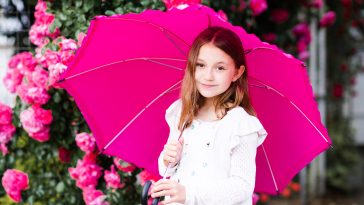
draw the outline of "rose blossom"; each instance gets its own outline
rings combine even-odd
[[[8,153],[8,149],[7,149],[6,145],[12,138],[16,130],[15,126],[13,124],[9,124],[3,125],[0,124],[0,150],[4,156]]]
[[[201,2],[201,0],[163,0],[163,2],[164,2],[167,9],[168,10],[174,7],[178,7],[180,5],[185,5],[187,6],[196,4],[200,4]]]
[[[24,102],[28,104],[43,105],[47,103],[50,98],[50,97],[46,89],[42,87],[39,87],[27,85],[23,83],[17,88],[17,93],[22,100]]]
[[[71,152],[67,149],[63,147],[59,147],[58,150],[58,157],[59,159],[62,163],[66,163],[70,162],[71,158]]]
[[[14,93],[15,93],[17,88],[21,83],[23,79],[23,73],[22,75],[18,69],[14,69],[10,68],[11,69],[8,69],[3,80],[3,82],[5,86],[8,90],[9,92]]]
[[[4,174],[2,178],[2,184],[6,192],[12,200],[16,202],[20,202],[22,200],[21,195],[21,191],[27,189],[29,184],[29,180],[27,174],[21,171],[14,169],[7,169]]]
[[[327,27],[333,25],[335,21],[336,17],[336,13],[334,11],[330,11],[326,13],[325,13],[322,17],[319,23],[320,26],[323,27]]]
[[[267,9],[268,7],[266,0],[251,0],[249,5],[252,11],[254,16],[258,16],[259,15]]]
[[[82,32],[80,32],[77,36],[77,45],[80,47],[82,44],[86,36],[86,34]]]
[[[78,160],[77,165],[74,169],[72,167],[68,169],[70,175],[75,181],[76,179],[76,185],[83,190],[87,188],[94,188],[97,186],[99,177],[102,175],[102,168],[99,166],[94,162],[85,159],[87,155],[86,155],[83,160]]]
[[[105,170],[104,173],[104,177],[105,181],[107,184],[107,188],[111,188],[116,189],[123,187],[122,186],[120,182],[120,178],[119,174],[115,171],[114,165],[113,165],[109,168],[112,170]]]
[[[86,205],[108,205],[110,204],[106,201],[105,200],[106,197],[102,191],[94,189],[95,188],[87,188],[83,190],[83,198],[85,202]]]
[[[45,110],[42,108],[34,105],[21,112],[20,116],[20,120],[24,129],[29,135],[31,137],[36,140],[40,142],[43,142],[49,139],[49,130],[50,132],[49,126],[52,121],[52,114],[51,110]]]
[[[0,125],[4,125],[9,124],[12,122],[12,113],[13,115],[12,109],[8,106],[0,102]]]
[[[94,137],[93,136],[93,135],[83,132],[76,135],[76,139],[75,140],[78,147],[83,151],[87,153],[93,152],[95,149],[95,142],[96,142]]]
[[[161,178],[157,176],[156,176],[145,170],[143,170],[138,176],[139,180],[141,185],[144,186],[145,182],[149,180],[156,181],[157,181]]]
[[[60,79],[61,75],[67,68],[67,66],[61,63],[58,63],[54,65],[50,65],[48,68],[49,72],[49,85],[52,86],[56,86],[57,81]]]
[[[124,172],[128,172],[129,173],[133,172],[136,168],[135,166],[131,164],[120,159],[121,158],[114,157],[113,161],[115,166],[120,170]]]
[[[274,9],[271,14],[271,19],[277,24],[281,24],[287,21],[289,17],[289,12],[285,9]]]

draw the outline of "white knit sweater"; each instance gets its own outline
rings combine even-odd
[[[248,114],[242,107],[237,107],[230,110],[221,120],[209,122],[196,120],[193,121],[192,125],[183,131],[184,143],[182,157],[179,165],[167,171],[167,175],[185,186],[186,190],[186,205],[252,205],[252,197],[254,189],[256,169],[255,160],[257,147],[262,144],[267,134],[263,127],[257,118]],[[180,133],[177,128],[181,110],[181,101],[177,100],[166,110],[166,120],[170,128],[170,134],[168,140],[178,138]],[[159,160],[159,171],[162,176],[165,172],[166,168],[163,162],[161,153]]]

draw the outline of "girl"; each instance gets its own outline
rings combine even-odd
[[[210,27],[200,33],[194,41],[189,53],[187,66],[183,80],[181,93],[182,97],[171,105],[166,112],[166,120],[170,128],[170,134],[168,140],[159,158],[159,170],[161,175],[166,174],[171,179],[162,179],[155,183],[151,191],[153,197],[167,196],[161,204],[213,205],[217,204],[232,205],[252,205],[252,197],[254,189],[256,168],[255,161],[257,147],[263,142],[267,134],[260,122],[256,117],[248,96],[247,69],[242,44],[238,36],[233,32],[227,29],[219,27]],[[166,167],[170,167],[167,172]]]

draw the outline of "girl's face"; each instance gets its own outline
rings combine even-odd
[[[231,57],[222,50],[210,43],[203,45],[200,49],[196,64],[195,78],[197,89],[202,96],[208,99],[213,99],[213,97],[217,96],[225,92],[230,86],[232,82],[237,80],[241,75],[244,71],[244,66],[242,66],[238,69],[236,69],[234,61]]]

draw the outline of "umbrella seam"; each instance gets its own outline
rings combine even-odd
[[[266,151],[264,147],[264,145],[260,145],[262,146],[262,151],[263,149],[264,155],[265,157],[270,171],[273,181],[275,188],[277,193],[279,193],[279,191],[276,181],[271,165],[267,155]]]
[[[255,78],[251,77],[248,77],[252,79],[253,79],[258,82],[262,84],[264,86],[269,90],[271,90],[278,94],[290,102],[303,116],[314,128],[320,135],[325,141],[327,143],[330,145],[332,145],[329,142],[321,132],[313,123],[307,116],[296,104],[283,94],[281,93],[277,90],[270,86]],[[261,86],[255,86],[258,87],[263,87]]]
[[[131,58],[133,59],[128,59],[117,61],[110,63],[98,66],[90,69],[83,72],[77,73],[79,74],[72,75],[63,79],[62,80],[62,81],[71,79],[90,72],[95,71],[102,68],[112,65],[126,62],[139,60],[143,60],[162,65],[178,70],[182,70],[184,69],[180,68],[170,65],[155,61],[151,59],[166,60],[184,61],[186,61],[182,59],[164,58]]]
[[[141,115],[144,111],[156,101],[164,95],[169,92],[173,89],[179,84],[182,82],[180,81],[177,82],[177,83],[173,85],[163,92],[158,96],[154,99],[145,107],[135,116],[128,122],[128,124],[123,127],[112,139],[112,140],[105,145],[102,149],[101,153],[109,147],[124,131],[125,130]]]

